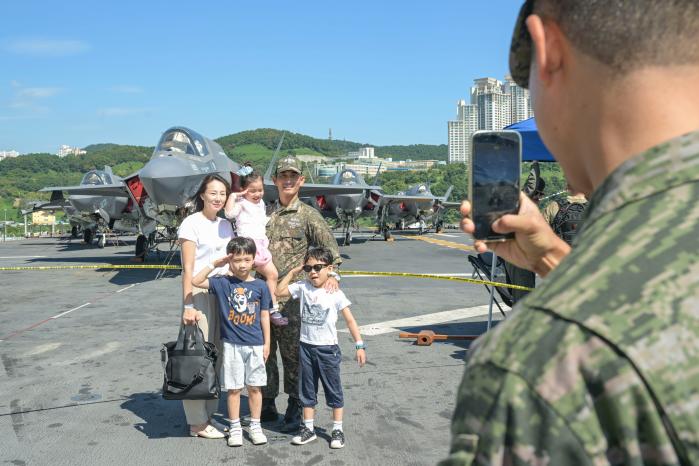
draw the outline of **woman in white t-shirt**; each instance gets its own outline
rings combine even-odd
[[[177,234],[181,245],[183,292],[183,309],[182,321],[184,325],[191,325],[198,322],[204,334],[205,339],[220,347],[219,314],[215,297],[203,289],[193,288],[192,277],[209,264],[226,255],[226,245],[235,236],[230,221],[216,216],[223,207],[231,190],[228,182],[218,175],[206,175],[194,198],[196,205],[196,212],[184,219]],[[220,424],[214,421],[212,417],[218,406],[218,400],[184,400],[183,405],[190,430],[190,435],[208,438],[224,438],[222,428],[217,428]],[[211,271],[209,276],[227,273],[228,265]]]

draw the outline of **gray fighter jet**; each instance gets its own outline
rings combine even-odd
[[[351,169],[345,169],[335,175],[329,185],[361,188],[362,191],[352,194],[322,194],[311,197],[303,197],[303,201],[317,209],[324,217],[336,219],[343,230],[344,245],[347,246],[351,244],[353,230],[357,229],[357,220],[361,217],[376,217],[381,195],[381,187],[367,184],[363,177]]]
[[[50,201],[46,203],[36,202],[31,204],[31,209],[21,212],[24,214],[36,211],[64,211],[72,227],[71,232],[72,236],[76,238],[82,234],[83,239],[86,244],[91,244],[96,236],[98,247],[104,247],[106,243],[106,236],[109,231],[128,232],[138,232],[138,212],[133,209],[133,205],[128,197],[123,191],[125,187],[124,181],[112,172],[111,167],[105,165],[104,170],[91,170],[84,175],[79,186],[59,187],[47,187],[40,191],[52,193]],[[83,194],[85,189],[92,189],[98,186],[104,194]],[[65,199],[63,195],[63,191],[70,192],[81,192],[81,194],[71,194]],[[122,196],[114,196],[113,193],[122,193]]]
[[[84,185],[69,187],[47,188],[43,190],[60,190],[71,195],[104,196],[115,200],[126,199],[127,207],[138,213],[138,234],[135,253],[137,257],[144,257],[149,246],[153,245],[156,239],[156,232],[161,233],[164,238],[171,241],[176,239],[177,229],[182,220],[191,212],[194,205],[192,200],[204,177],[210,174],[218,174],[230,183],[234,190],[239,190],[239,177],[235,174],[241,166],[229,159],[219,144],[190,129],[182,127],[173,127],[163,133],[149,161],[137,172],[127,177],[120,184]],[[156,230],[157,225],[163,225],[163,231]]]
[[[395,223],[397,229],[403,229],[407,223],[419,222],[419,233],[422,234],[427,229],[427,221],[431,220],[437,232],[441,231],[443,224],[443,213],[446,207],[457,208],[459,203],[447,201],[454,186],[450,186],[444,196],[436,196],[432,194],[428,183],[411,186],[407,191],[392,195],[383,194],[380,199],[380,204],[378,208],[378,217],[379,229],[386,241],[391,237],[389,223]]]

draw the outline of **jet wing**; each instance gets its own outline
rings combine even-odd
[[[59,202],[50,201],[46,202],[38,201],[32,202],[27,205],[28,209],[22,209],[21,212],[22,215],[26,215],[30,213],[41,211],[48,211],[53,212],[58,211],[71,206],[64,200],[59,200]]]
[[[430,202],[440,199],[439,197],[433,196],[426,196],[404,195],[387,195],[383,194],[380,199],[381,204],[384,205],[397,202],[413,201]]]
[[[119,184],[103,185],[86,185],[68,186],[50,187],[42,188],[39,192],[49,192],[56,191],[68,193],[70,195],[88,195],[112,197],[128,197],[129,195],[127,188],[124,183]]]

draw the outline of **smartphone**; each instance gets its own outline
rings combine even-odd
[[[503,241],[513,238],[513,234],[503,234],[495,233],[492,229],[492,224],[499,218],[507,214],[516,214],[519,209],[520,175],[521,167],[521,135],[515,131],[478,131],[473,134],[469,176],[469,197],[472,207],[472,216],[475,226],[474,238],[479,240],[492,241]]]

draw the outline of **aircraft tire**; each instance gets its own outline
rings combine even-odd
[[[106,244],[106,236],[107,235],[103,234],[98,237],[97,246],[100,248],[104,248]]]
[[[140,234],[137,238],[136,242],[135,251],[135,255],[136,257],[145,258],[147,245],[147,240],[146,236]]]
[[[71,236],[74,238],[78,238],[79,234],[78,227],[77,225],[73,225],[71,229]]]
[[[390,231],[386,228],[383,232],[383,236],[385,241],[388,241],[391,237]]]
[[[349,246],[351,243],[352,239],[352,235],[351,231],[348,231],[345,236],[344,243],[345,246]]]
[[[83,231],[83,239],[84,243],[89,245],[92,243],[93,237],[93,233],[91,229],[87,228]]]

